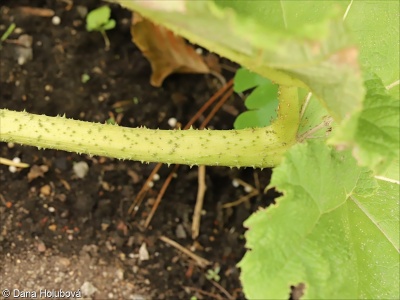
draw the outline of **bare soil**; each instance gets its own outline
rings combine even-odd
[[[0,165],[0,288],[21,293],[44,290],[81,291],[82,296],[94,299],[190,299],[194,296],[198,299],[228,299],[224,289],[233,299],[243,298],[239,277],[240,271],[236,266],[244,254],[243,221],[254,211],[269,204],[274,195],[262,193],[249,201],[228,209],[221,208],[224,203],[235,201],[248,193],[241,187],[232,186],[232,178],[239,178],[254,186],[257,177],[262,188],[269,184],[270,170],[236,169],[209,166],[206,170],[206,193],[199,237],[193,242],[190,231],[198,184],[196,167],[181,166],[175,178],[171,183],[148,229],[143,231],[143,223],[151,208],[162,184],[172,167],[163,166],[159,173],[160,180],[156,181],[135,216],[128,214],[128,209],[154,166],[132,161],[123,161],[102,157],[93,157],[58,151],[0,143],[0,157],[11,159],[18,157],[31,167],[11,173],[8,166]],[[154,88],[149,83],[151,71],[149,63],[131,41],[130,26],[131,13],[117,6],[111,5],[113,18],[117,21],[117,27],[107,33],[111,42],[111,50],[105,51],[101,33],[85,31],[84,12],[104,4],[99,1],[56,1],[34,0],[12,1],[2,1],[0,30],[2,34],[13,21],[18,27],[2,45],[0,52],[0,107],[9,109],[53,116],[65,113],[67,117],[105,123],[109,118],[118,116],[114,105],[128,99],[129,103],[120,114],[119,125],[133,127],[144,125],[150,128],[170,129],[167,120],[174,116],[184,125],[206,100],[221,87],[221,81],[210,75],[173,75],[166,80],[161,88]],[[240,97],[232,97],[209,125],[217,129],[231,129],[236,112],[244,108]],[[202,268],[181,252],[160,240],[159,236],[166,236],[211,262],[207,268]],[[22,7],[52,9],[61,21],[57,26],[52,17],[38,16]],[[90,169],[84,178],[79,178],[72,169],[76,162],[86,162]],[[32,38],[31,46],[21,43],[20,37],[25,34]],[[225,70],[222,74],[228,81],[234,74]],[[210,270],[219,270],[219,278],[211,276]],[[81,79],[84,73],[91,78],[86,82]],[[29,47],[33,54],[29,58]]]

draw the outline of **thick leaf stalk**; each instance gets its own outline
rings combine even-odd
[[[278,119],[270,127],[236,130],[164,130],[141,128],[130,128],[107,124],[103,124],[74,120],[59,116],[53,117],[32,114],[25,112],[18,112],[0,109],[0,141],[17,143],[45,148],[62,150],[73,152],[146,162],[158,162],[170,164],[205,165],[239,167],[257,167],[261,168],[277,166],[288,148],[295,143],[295,139],[298,123],[298,101],[296,88],[280,87],[280,107],[278,111]]]

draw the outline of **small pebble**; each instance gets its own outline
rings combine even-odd
[[[135,274],[138,272],[139,268],[138,266],[134,265],[132,268],[132,272]]]
[[[61,22],[61,18],[57,16],[53,16],[52,20],[52,24],[55,25],[59,25]]]
[[[46,247],[44,243],[39,243],[37,247],[38,251],[41,252],[41,253],[46,251]]]
[[[179,239],[183,239],[187,238],[187,235],[182,224],[178,224],[175,231],[176,237]]]
[[[173,128],[175,128],[175,127],[177,123],[177,119],[175,118],[169,118],[168,121],[168,125]]]
[[[124,278],[124,271],[121,269],[117,269],[116,272],[116,276],[119,280],[123,280]]]
[[[78,13],[81,18],[85,18],[88,12],[88,8],[85,6],[81,5],[77,5],[76,8],[77,13]]]
[[[53,87],[51,85],[47,84],[47,86],[46,84],[44,88],[46,92],[52,92],[53,91]]]
[[[49,196],[51,193],[51,187],[48,185],[44,185],[44,186],[40,188],[40,194],[44,196]]]
[[[130,296],[129,299],[132,300],[143,300],[147,299],[143,296],[139,294],[134,294]]]
[[[74,163],[73,168],[73,170],[75,174],[77,177],[82,179],[83,178],[86,176],[89,170],[89,166],[88,165],[85,161],[81,161],[81,162]]]
[[[55,224],[51,224],[53,225],[49,225],[48,228],[50,230],[54,232],[56,231],[57,227],[57,225]]]
[[[149,254],[147,248],[146,243],[142,243],[142,244],[139,249],[139,260],[142,261],[149,260]]]
[[[132,247],[132,245],[133,245],[135,241],[135,237],[134,236],[130,236],[128,239],[127,244],[128,247]]]
[[[14,29],[14,33],[16,34],[20,34],[23,33],[23,29],[18,27]]]
[[[65,267],[68,267],[71,263],[69,259],[67,258],[60,258],[58,262],[60,262],[58,263]]]
[[[17,167],[13,166],[9,166],[9,170],[11,173],[15,173],[17,171]],[[22,160],[18,157],[14,157],[12,161],[15,163],[20,163],[21,161]]]
[[[80,289],[81,289],[82,294],[89,297],[93,295],[98,289],[91,283],[87,281],[85,282],[84,282]]]
[[[60,214],[61,218],[67,218],[69,216],[69,212],[70,211],[66,210],[64,211]]]

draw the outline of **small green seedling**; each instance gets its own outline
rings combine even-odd
[[[209,280],[213,280],[217,282],[219,282],[220,278],[219,271],[220,273],[220,267],[218,266],[213,269],[208,269],[206,274],[205,277]]]
[[[110,19],[111,11],[110,7],[106,6],[102,6],[93,10],[89,12],[86,18],[86,27],[87,31],[99,31],[102,35],[104,39],[105,43],[105,49],[108,50],[110,46],[110,42],[105,30],[110,30],[115,28],[116,22],[114,19]]]
[[[89,75],[86,73],[85,73],[81,75],[81,82],[84,84],[90,80],[90,75]]]
[[[4,42],[14,30],[16,28],[16,24],[14,23],[12,23],[3,34],[0,39],[2,43],[3,42]]]
[[[0,48],[1,50],[1,45],[12,33],[15,29],[16,28],[16,24],[14,23],[12,23],[3,34],[0,39]]]

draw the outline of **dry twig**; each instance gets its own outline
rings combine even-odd
[[[172,171],[168,176],[163,185],[150,212],[145,222],[144,228],[145,227],[146,229],[149,225],[161,201],[164,194],[165,194],[167,187],[168,189],[169,184],[176,173],[177,169],[178,169],[179,165],[175,165]]]
[[[220,300],[224,299],[220,296],[221,295],[211,293],[194,287],[187,286],[183,286],[183,288],[191,290],[212,298]]]
[[[201,218],[201,213],[203,206],[205,192],[207,187],[206,188],[205,177],[205,170],[206,170],[205,166],[199,166],[198,169],[198,189],[196,203],[193,216],[192,225],[192,239],[196,239],[198,237],[199,233],[200,224]]]
[[[11,160],[4,158],[0,157],[0,164],[2,164],[10,166],[14,166],[20,168],[25,168],[29,167],[29,164],[20,162],[15,162]]]
[[[204,268],[209,265],[211,264],[211,262],[193,253],[193,252],[182,246],[178,243],[172,240],[165,236],[160,236],[159,239],[177,249],[188,256],[195,261],[195,262],[199,267]]]
[[[234,298],[229,292],[218,283],[213,280],[210,280],[210,282],[222,292],[229,300],[233,300]]]
[[[236,206],[251,199],[253,197],[259,195],[259,191],[257,190],[253,190],[252,192],[239,198],[238,200],[232,202],[226,203],[222,205],[222,208],[228,208]]]

